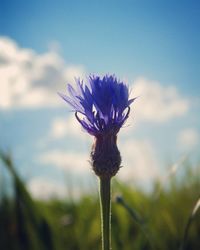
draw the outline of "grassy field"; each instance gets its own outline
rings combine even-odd
[[[200,250],[200,212],[197,207],[189,222],[188,231],[185,237],[185,243],[181,249],[181,244],[183,244],[184,232],[190,216],[200,196],[200,166],[192,166],[188,164],[185,168],[184,174],[181,178],[171,177],[168,181],[168,185],[163,188],[159,182],[155,183],[152,193],[147,193],[115,180],[113,182],[112,221],[112,250],[144,250],[148,249],[173,250],[177,249]],[[1,154],[1,163],[8,169],[13,181],[13,188],[14,192],[12,197],[1,190],[0,197],[0,249],[5,250],[96,250],[100,250],[101,243],[100,230],[100,217],[98,196],[96,194],[92,195],[84,195],[79,199],[67,198],[63,200],[38,201],[33,199],[20,178],[16,172],[11,159],[8,155]],[[115,194],[121,194],[116,197]]]

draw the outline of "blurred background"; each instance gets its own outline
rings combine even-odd
[[[0,0],[0,192],[0,249],[100,249],[100,226],[98,196],[98,182],[91,169],[89,158],[93,138],[83,131],[66,103],[58,96],[57,92],[66,93],[66,83],[74,84],[74,76],[87,80],[88,74],[114,74],[129,85],[132,97],[139,96],[132,106],[130,117],[119,133],[118,142],[122,157],[122,167],[113,182],[113,196],[120,195],[118,202],[113,198],[113,249],[177,249],[183,241],[184,228],[200,194],[200,121],[199,116],[200,108],[199,85],[200,59],[199,45],[200,41],[200,2],[195,0],[161,1],[157,0],[107,1],[87,0],[59,1],[24,1]],[[187,239],[186,249],[200,249],[200,217],[197,213]]]

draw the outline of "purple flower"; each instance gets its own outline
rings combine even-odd
[[[75,113],[77,119],[85,130],[90,134],[96,137],[103,135],[107,135],[111,134],[116,135],[128,117],[130,110],[130,104],[136,99],[129,99],[129,91],[127,86],[122,82],[118,80],[115,76],[111,75],[107,75],[102,78],[98,76],[89,76],[87,84],[84,84],[80,79],[76,79],[77,89],[75,90],[69,83],[67,86],[68,96],[61,94],[60,95],[73,109]]]

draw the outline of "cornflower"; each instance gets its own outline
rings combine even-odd
[[[97,76],[90,75],[86,85],[81,79],[76,79],[76,83],[77,87],[75,91],[71,84],[67,84],[68,95],[59,94],[74,110],[76,118],[83,128],[86,131],[96,139],[92,147],[91,154],[91,161],[92,167],[95,173],[100,179],[100,199],[101,211],[102,233],[102,250],[110,250],[110,209],[111,196],[110,191],[110,183],[111,179],[119,170],[121,162],[121,157],[117,145],[117,135],[120,129],[128,118],[130,111],[130,104],[137,98],[129,99],[129,91],[127,85],[120,81],[113,75],[107,75],[101,78]]]

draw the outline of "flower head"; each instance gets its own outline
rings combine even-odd
[[[130,110],[130,104],[136,99],[129,99],[129,92],[128,88],[124,83],[117,80],[115,76],[111,75],[107,75],[102,78],[98,76],[89,76],[88,83],[84,84],[80,79],[76,79],[77,89],[75,90],[69,83],[67,86],[69,96],[61,94],[60,95],[73,109],[75,113],[77,119],[85,130],[90,134],[96,137],[103,135],[110,135],[108,134],[116,135],[128,117]],[[80,118],[80,113],[82,115]]]

